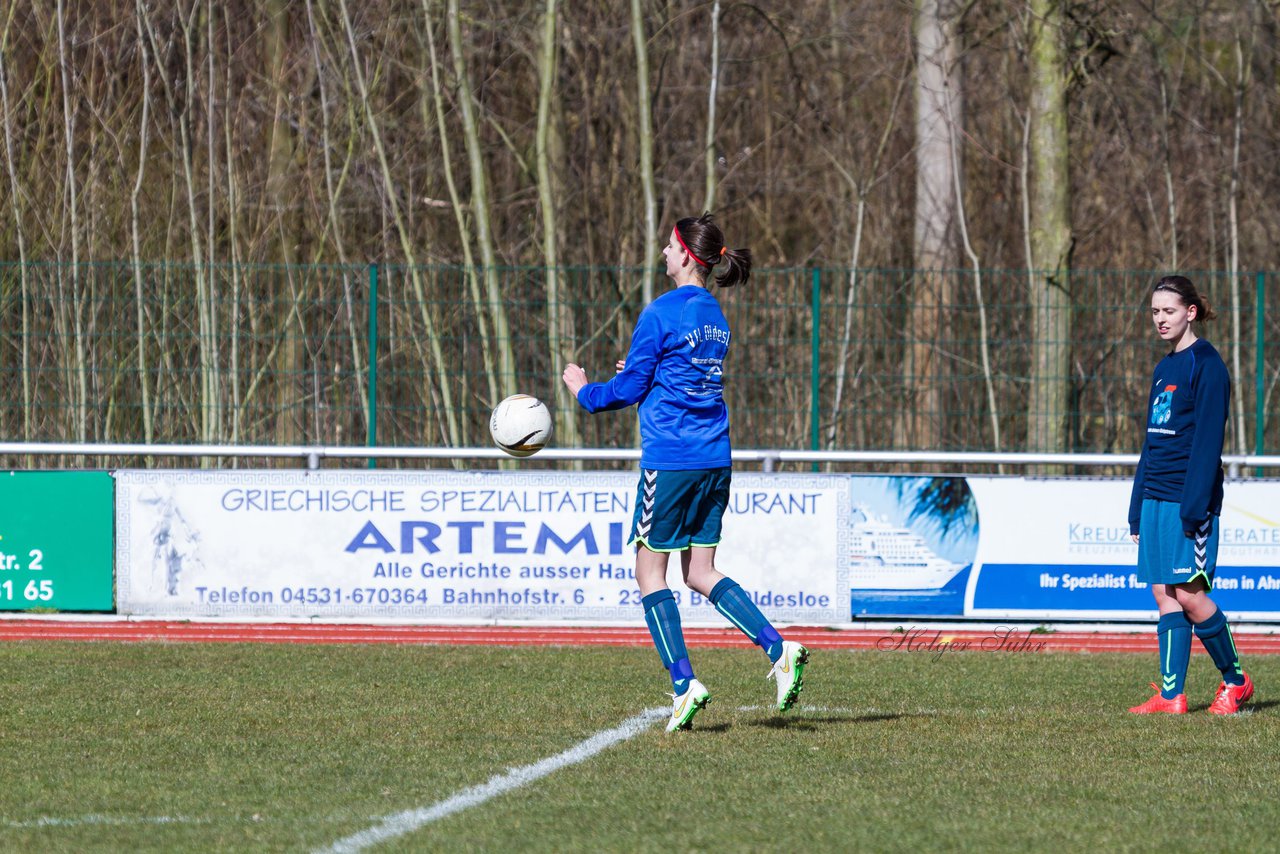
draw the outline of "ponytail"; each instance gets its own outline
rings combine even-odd
[[[722,258],[726,266],[725,270],[716,277],[718,287],[732,287],[738,284],[744,283],[749,279],[752,263],[751,251],[747,248],[725,249]]]
[[[724,264],[724,270],[714,278],[718,286],[727,288],[744,283],[749,279],[752,265],[752,255],[748,248],[729,249],[726,244],[723,233],[707,211],[702,216],[679,219],[675,227],[676,235],[681,244],[697,264],[703,277],[719,264]]]

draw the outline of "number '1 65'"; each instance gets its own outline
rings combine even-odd
[[[28,582],[22,592],[23,597],[29,601],[48,601],[54,596],[52,580],[45,579],[40,581],[32,580]],[[3,593],[3,598],[10,600],[14,599],[13,583],[11,579],[0,582],[0,589]]]

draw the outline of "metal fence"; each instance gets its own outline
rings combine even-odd
[[[0,441],[328,446],[466,447],[487,445],[487,416],[495,399],[517,390],[541,397],[560,410],[558,445],[626,449],[635,445],[635,418],[630,414],[580,415],[570,423],[559,379],[564,362],[572,358],[601,380],[626,350],[648,271],[626,268],[557,269],[560,335],[551,337],[546,268],[508,268],[492,271],[500,308],[485,300],[485,272],[456,267],[350,266],[230,266],[29,263],[0,265]],[[747,286],[719,293],[735,337],[725,376],[736,447],[802,450],[1013,452],[1038,449],[1027,432],[1033,341],[1027,270],[930,271],[945,298],[924,304],[918,297],[923,273],[909,270],[786,269],[756,271]],[[1060,452],[1135,453],[1141,442],[1140,420],[1152,367],[1163,353],[1144,308],[1154,272],[1074,271],[1069,279],[1073,305],[1066,440]],[[1260,455],[1280,449],[1280,430],[1271,405],[1280,365],[1280,314],[1273,273],[1191,273],[1221,315],[1203,330],[1232,368],[1235,398],[1227,452]],[[510,348],[512,370],[503,374],[503,347]],[[497,335],[499,316],[507,322],[507,336]]]

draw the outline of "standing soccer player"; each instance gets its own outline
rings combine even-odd
[[[1133,486],[1129,512],[1130,534],[1139,547],[1138,562],[1140,578],[1150,584],[1160,614],[1157,626],[1162,681],[1155,696],[1128,711],[1137,714],[1184,714],[1188,710],[1184,684],[1189,662],[1192,632],[1199,638],[1223,677],[1209,712],[1220,715],[1234,714],[1255,693],[1251,679],[1241,668],[1228,621],[1209,595],[1215,573],[1224,477],[1221,460],[1230,395],[1230,380],[1226,366],[1214,347],[1196,336],[1194,325],[1214,318],[1214,313],[1187,277],[1167,275],[1154,286],[1150,307],[1157,334],[1173,348],[1155,367],[1148,405],[1146,436]]]
[[[748,280],[752,259],[748,249],[728,249],[720,229],[705,212],[701,217],[680,219],[663,251],[667,274],[676,287],[655,299],[639,316],[627,355],[610,381],[592,384],[581,367],[571,363],[564,368],[563,381],[584,408],[593,413],[638,405],[642,452],[641,470],[630,541],[636,548],[636,574],[646,621],[660,658],[672,678],[674,705],[666,731],[691,728],[693,716],[710,702],[710,693],[694,674],[684,642],[678,606],[666,580],[669,555],[678,551],[685,585],[709,598],[714,607],[766,653],[774,665],[768,676],[776,679],[778,710],[787,711],[800,695],[808,651],[799,643],[784,640],[738,584],[718,571],[714,561],[730,490],[731,456],[728,412],[723,397],[723,365],[730,343],[730,326],[706,282],[713,268],[723,263],[726,269],[714,279],[719,287],[730,287]]]

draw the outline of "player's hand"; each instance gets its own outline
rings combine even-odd
[[[616,372],[621,373],[625,368],[625,359],[620,359],[616,361],[615,366]]]
[[[1139,534],[1131,534],[1130,536],[1132,540],[1135,544],[1139,544]]]
[[[584,370],[578,364],[570,363],[565,366],[562,376],[562,379],[572,395],[576,398],[579,391],[588,383],[588,378]]]

